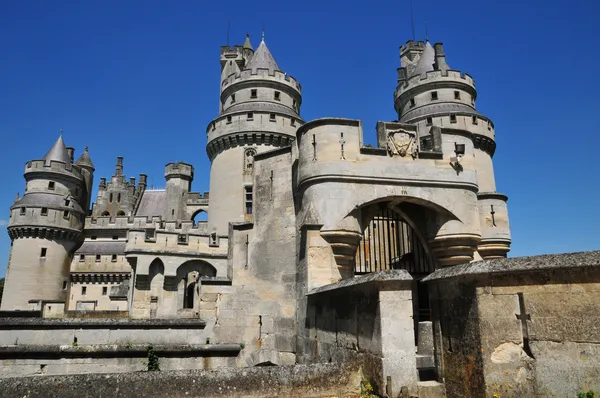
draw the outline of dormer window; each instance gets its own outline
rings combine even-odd
[[[68,207],[70,206],[70,201],[71,200],[67,199],[65,201],[65,206]]]
[[[50,190],[54,190],[55,188],[55,182],[53,181],[49,181],[48,184],[48,189]]]
[[[438,100],[438,95],[437,91],[433,91],[432,93],[431,91],[431,100]]]
[[[250,98],[257,98],[257,89],[251,89],[251,94]]]
[[[279,101],[280,99],[280,93],[279,91],[275,91],[274,94],[274,99]]]

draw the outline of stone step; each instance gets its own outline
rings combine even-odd
[[[418,397],[421,398],[446,398],[445,385],[436,381],[422,381],[417,383]]]

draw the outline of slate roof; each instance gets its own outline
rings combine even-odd
[[[85,241],[81,246],[76,252],[78,254],[124,254],[125,250],[126,242],[124,241]]]
[[[51,161],[56,161],[63,162],[69,166],[72,164],[67,150],[63,138],[61,133],[58,139],[50,150],[46,154],[43,159],[48,166]]]
[[[276,70],[280,70],[277,64],[263,40],[255,51],[255,52],[250,61],[246,67],[246,69],[250,69],[254,72],[258,69],[268,69],[270,74]]]
[[[71,199],[69,207],[65,206],[65,197],[61,195],[41,192],[33,192],[26,194],[14,204],[12,208],[19,207],[45,207],[64,210],[73,210],[82,213],[84,212],[80,205],[76,201]]]
[[[88,167],[92,169],[95,169],[88,152],[88,148],[86,146],[85,150],[76,162],[76,165],[86,167]]]
[[[429,71],[433,71],[434,69],[433,65],[435,61],[435,51],[429,42],[427,42],[424,50],[420,57],[420,58],[413,72],[412,76],[423,74]]]
[[[166,217],[167,198],[165,190],[158,191],[146,190],[143,195],[139,206],[136,215],[137,216],[151,217],[158,216]]]

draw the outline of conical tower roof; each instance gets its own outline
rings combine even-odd
[[[72,164],[66,147],[61,133],[58,139],[50,150],[46,154],[43,159],[48,166],[51,161],[55,161],[64,162],[68,167]]]
[[[263,39],[258,47],[255,52],[247,66],[246,69],[250,69],[254,72],[258,69],[268,69],[271,74],[276,70],[280,70],[277,64],[266,45]]]
[[[92,168],[90,169],[95,170],[95,168],[93,164],[89,155],[88,149],[87,145],[84,151],[77,161],[76,160],[76,165],[83,167]]]
[[[435,61],[435,50],[427,40],[424,51],[422,52],[419,60],[414,70],[413,75],[419,75],[425,73],[429,71],[433,71],[434,69],[433,65]]]
[[[248,32],[246,35],[245,43],[244,41],[243,46],[244,49],[248,49],[253,51],[253,47],[250,41],[249,34]]]

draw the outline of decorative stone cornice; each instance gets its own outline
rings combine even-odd
[[[12,240],[20,238],[37,238],[53,240],[54,239],[76,241],[81,237],[81,231],[51,227],[40,227],[26,226],[20,227],[18,226],[8,227],[8,234]]]
[[[225,150],[239,146],[252,145],[265,145],[282,147],[291,145],[294,140],[294,137],[284,134],[273,132],[241,132],[218,137],[207,144],[207,154],[210,159],[213,160],[215,156]]]
[[[488,137],[476,134],[474,134],[472,139],[473,139],[474,146],[476,149],[480,149],[487,153],[491,156],[492,158],[494,154],[496,149],[496,144],[494,140]]]
[[[131,276],[130,273],[121,273],[99,272],[74,272],[70,274],[71,282],[84,283],[119,283],[130,279]]]

